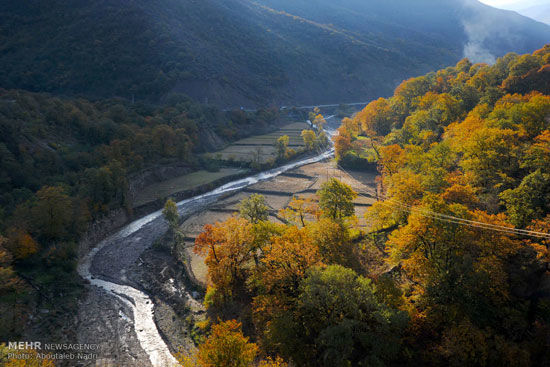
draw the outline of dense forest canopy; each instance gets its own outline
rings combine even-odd
[[[352,119],[345,119],[335,144],[340,165],[355,166],[371,160],[379,166],[378,201],[365,213],[369,229],[358,228],[352,202],[357,193],[334,177],[322,185],[316,199],[297,197],[280,213],[287,223],[270,223],[257,214],[252,221],[247,208],[261,208],[261,196],[243,200],[240,216],[206,226],[195,242],[195,251],[205,256],[208,269],[208,289],[205,301],[213,331],[199,349],[198,366],[208,366],[214,359],[228,357],[224,345],[241,346],[232,361],[249,361],[255,356],[268,359],[266,365],[329,366],[403,365],[450,366],[538,365],[550,362],[547,341],[550,334],[550,294],[547,289],[550,236],[550,44],[530,55],[507,54],[492,66],[463,60],[455,66],[402,82],[391,98],[375,100]]]
[[[75,272],[77,242],[92,221],[102,218],[113,210],[123,209],[131,215],[132,205],[129,195],[130,176],[149,167],[174,164],[187,166],[189,171],[211,167],[211,162],[200,156],[203,151],[219,149],[219,145],[275,124],[279,117],[279,110],[266,109],[251,113],[240,111],[224,112],[214,107],[199,104],[182,95],[171,95],[162,106],[137,103],[119,99],[103,100],[95,102],[80,98],[63,98],[20,90],[0,90],[0,310],[0,339],[20,335],[28,318],[41,304],[55,302],[56,309],[71,313],[76,304],[75,294],[82,290]]]
[[[345,0],[334,1],[232,0],[158,0],[152,1],[136,0],[123,2],[78,0],[60,1],[5,1],[0,4],[0,85],[4,88],[78,95],[94,98],[117,97],[157,101],[171,91],[183,92],[202,102],[207,101],[225,106],[260,105],[274,102],[281,105],[322,103],[357,102],[389,94],[400,81],[458,61],[465,54],[476,59],[490,59],[512,51],[524,53],[540,47],[550,38],[550,27],[512,13],[487,7],[473,0],[371,1]]]

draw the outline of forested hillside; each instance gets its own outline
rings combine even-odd
[[[198,100],[225,106],[260,105],[275,102],[279,105],[352,102],[389,94],[400,81],[458,61],[466,53],[475,58],[489,59],[510,51],[527,52],[540,47],[550,38],[550,28],[514,14],[486,7],[473,0],[417,1],[365,1],[349,0],[317,2],[269,0],[256,2],[249,0],[156,0],[152,1],[136,0],[123,2],[78,0],[60,1],[39,0],[18,2],[5,1],[0,4],[0,84],[4,88],[87,96],[93,98],[118,97],[157,101],[173,90],[185,93]],[[486,28],[472,27],[476,24],[484,24]]]
[[[15,90],[0,90],[0,336],[3,340],[22,334],[29,317],[37,312],[37,307],[51,307],[61,312],[74,312],[70,308],[76,305],[76,295],[81,289],[75,272],[77,242],[92,220],[100,219],[112,210],[121,208],[130,212],[132,208],[128,193],[129,176],[147,167],[174,164],[188,166],[190,171],[199,168],[208,168],[210,163],[199,157],[199,153],[220,148],[218,144],[264,129],[275,124],[279,116],[278,110],[262,110],[247,114],[241,111],[223,112],[215,108],[197,104],[186,97],[174,95],[161,107],[113,99],[93,102],[83,99],[69,99]],[[49,326],[54,331],[58,326]]]
[[[205,299],[212,331],[197,353],[198,366],[208,366],[216,360],[238,360],[247,365],[257,357],[270,356],[261,366],[318,366],[414,365],[419,366],[517,366],[544,365],[550,361],[547,341],[550,335],[548,249],[550,242],[550,93],[550,44],[531,55],[508,54],[491,66],[462,60],[455,66],[402,82],[392,98],[375,100],[354,118],[345,120],[336,144],[338,158],[349,165],[371,157],[379,166],[378,200],[367,212],[368,229],[358,227],[352,203],[358,193],[334,178],[327,180],[317,193],[317,200],[296,197],[281,214],[287,224],[268,222],[261,196],[244,199],[239,216],[206,227],[195,243],[195,251],[205,256],[208,269],[208,291]],[[237,351],[229,357],[226,346],[232,345]]]

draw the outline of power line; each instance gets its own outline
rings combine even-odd
[[[426,217],[445,222],[468,226],[478,228],[496,231],[523,236],[533,237],[537,238],[550,239],[550,234],[542,232],[521,229],[477,221],[471,220],[450,215],[436,212],[425,209],[421,209],[405,204],[394,199],[383,196],[383,200],[379,200],[377,201],[384,205],[390,205],[392,204],[401,207],[401,210],[409,213],[414,212]],[[351,177],[352,175],[346,170],[340,166],[339,168]],[[372,194],[358,189],[357,192],[369,195]]]
[[[399,202],[394,199],[386,199],[386,200],[394,203],[401,206],[406,207],[411,210],[417,212],[430,215],[441,218],[455,220],[474,225],[480,225],[494,229],[499,229],[507,231],[511,231],[518,234],[529,235],[535,235],[539,236],[544,235],[544,237],[550,238],[550,234],[546,234],[541,232],[534,231],[521,229],[488,223],[470,220],[445,214],[435,212],[425,209],[421,209]]]
[[[541,232],[531,231],[526,231],[514,228],[502,226],[481,222],[468,220],[461,218],[423,210],[416,208],[408,208],[393,202],[393,204],[399,206],[401,210],[410,213],[417,213],[425,217],[435,219],[440,221],[484,229],[511,234],[541,238],[550,239],[550,234],[546,234]],[[392,200],[387,200],[391,203],[381,202],[384,205],[392,206]]]

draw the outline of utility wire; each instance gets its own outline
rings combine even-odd
[[[394,199],[385,199],[388,201],[396,205],[408,208],[408,209],[419,213],[433,216],[439,218],[454,220],[462,222],[465,224],[479,225],[480,226],[489,227],[493,229],[502,230],[513,232],[524,235],[535,235],[550,238],[550,234],[546,234],[542,232],[520,229],[499,225],[476,221],[466,219],[445,214],[439,213],[424,209],[420,209],[397,201]]]
[[[394,199],[383,196],[383,200],[378,200],[381,204],[395,207],[396,206],[400,207],[400,210],[410,213],[414,212],[426,217],[445,222],[468,226],[478,228],[496,231],[523,236],[533,237],[537,238],[550,239],[550,234],[542,232],[521,229],[471,220],[432,211],[415,207],[410,205],[405,204]],[[358,192],[363,194],[372,195],[372,193],[366,192],[360,189],[359,188]],[[349,176],[352,176],[349,172],[340,166],[339,168]]]
[[[415,208],[409,208],[398,204],[389,200],[391,203],[384,202],[380,202],[384,205],[392,206],[397,205],[398,209],[410,213],[417,213],[425,217],[435,219],[440,221],[484,229],[510,234],[526,236],[539,238],[550,239],[550,234],[534,231],[520,232],[524,230],[503,226],[499,226],[487,223],[467,220],[462,218],[445,215],[438,213],[423,210]]]

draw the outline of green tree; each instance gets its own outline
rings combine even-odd
[[[66,236],[68,233],[67,229],[71,227],[73,220],[71,208],[72,206],[71,198],[66,194],[64,189],[58,186],[53,187],[49,186],[43,188],[36,193],[37,200],[32,210],[32,221],[34,226],[41,235],[49,239],[54,239]]]
[[[298,365],[316,366],[382,365],[397,356],[400,349],[400,335],[407,323],[406,313],[392,309],[380,302],[376,295],[376,287],[370,280],[356,274],[353,270],[337,265],[325,267],[314,267],[309,270],[299,286],[299,294],[294,312],[288,313],[279,320],[274,321],[275,325],[286,328],[274,334],[287,337],[278,341],[282,346],[282,352],[296,361]]]
[[[500,194],[506,206],[509,217],[512,223],[518,227],[523,228],[530,224],[533,219],[541,219],[546,214],[550,213],[550,174],[543,173],[538,169],[525,177],[517,188],[507,190]]]
[[[175,231],[178,228],[179,224],[179,219],[180,219],[176,203],[172,200],[168,199],[165,204],[162,212],[165,219],[168,223],[171,229],[171,230]]]
[[[253,194],[248,197],[242,200],[239,207],[240,211],[240,216],[245,219],[246,219],[252,223],[257,223],[268,219],[269,209],[265,202],[265,196],[258,194]]]
[[[354,207],[353,200],[357,197],[357,193],[348,185],[334,178],[331,178],[321,186],[321,189],[316,193],[319,197],[319,205],[326,216],[333,219],[333,220],[340,219],[354,215]]]
[[[521,76],[525,74],[529,71],[535,68],[538,68],[542,65],[538,57],[533,55],[523,55],[519,57],[509,65],[510,71],[510,76]]]

